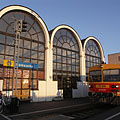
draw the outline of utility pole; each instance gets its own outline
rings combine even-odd
[[[22,20],[17,20],[15,21],[14,30],[16,34],[15,43],[14,41],[15,46],[14,59],[14,63],[13,76],[12,91],[12,95],[13,97],[14,85],[14,81],[15,83],[15,98],[17,94],[16,95],[17,89],[17,84],[18,72],[19,58],[19,53],[20,39],[21,32],[25,32],[28,30],[24,29],[28,27],[26,25],[27,23]]]

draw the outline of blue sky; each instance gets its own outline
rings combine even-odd
[[[22,5],[27,7],[33,10],[39,14],[39,16],[43,19],[46,24],[48,28],[48,30],[50,30],[57,26],[61,24],[66,24],[74,28],[80,37],[82,39],[83,39],[89,36],[93,36],[97,38],[100,42],[101,43],[104,50],[105,57],[106,63],[107,61],[107,55],[109,54],[116,53],[120,52],[120,4],[120,0],[0,0],[0,9],[1,9],[6,6],[11,5]]]

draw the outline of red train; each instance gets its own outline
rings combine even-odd
[[[94,66],[89,69],[88,81],[89,83],[89,90],[88,94],[90,98],[93,103],[107,103],[111,104],[118,105],[120,104],[120,65],[112,64],[102,64],[100,65]]]

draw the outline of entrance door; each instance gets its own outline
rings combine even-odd
[[[23,70],[23,75],[21,89],[21,96],[22,100],[29,99],[30,97],[30,87],[31,89],[30,84],[30,80],[32,76],[31,77],[32,71],[30,69],[28,70]]]
[[[29,100],[30,96],[30,70],[23,70],[19,69],[18,72],[17,86],[17,90],[16,95],[19,99],[24,100]],[[15,92],[14,90],[14,94],[15,96]]]
[[[30,86],[29,88],[30,80],[28,79],[23,79],[22,82],[21,97],[21,99],[24,100],[28,100],[30,97]]]
[[[72,98],[72,86],[71,81],[66,75],[66,78],[63,78],[63,97],[66,98]]]
[[[14,97],[15,95],[16,92],[16,96],[16,97],[22,100],[29,100],[30,96],[30,92],[29,83],[29,79],[23,79],[21,80],[19,79],[17,80],[20,85],[21,83],[21,88],[18,88],[20,86],[17,86],[17,91],[15,92],[15,87],[14,89],[13,94]]]

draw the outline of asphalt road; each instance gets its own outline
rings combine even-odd
[[[87,119],[85,120],[120,120],[120,106],[114,106],[112,107],[108,110],[102,113],[100,113],[94,116]]]

